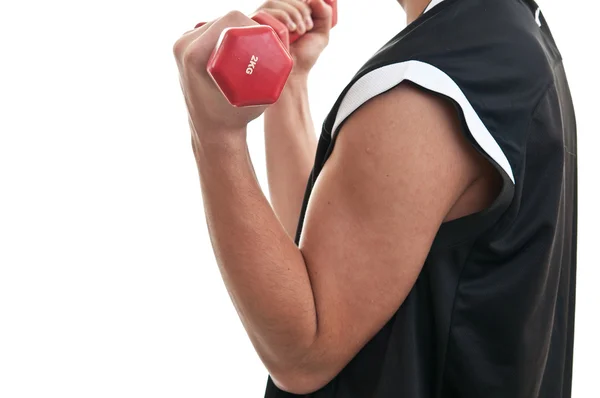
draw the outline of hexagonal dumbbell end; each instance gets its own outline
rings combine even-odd
[[[286,25],[281,22],[270,14],[263,11],[258,11],[250,16],[254,21],[262,25],[267,25],[273,28],[276,33],[286,48],[289,48],[289,31]]]
[[[224,95],[232,105],[239,107],[263,105],[269,105],[277,101],[284,87],[293,67],[293,62],[292,58],[273,29],[269,26],[258,25],[249,27],[229,28],[224,30],[208,63],[207,70]]]

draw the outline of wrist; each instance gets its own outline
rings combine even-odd
[[[308,100],[308,80],[306,75],[291,75],[286,84],[277,102],[269,107],[265,113],[265,117],[268,114],[278,113],[285,109],[289,109],[289,107],[296,108],[302,103]]]
[[[289,82],[293,85],[307,85],[309,76],[309,71],[299,71],[293,70],[288,79],[288,83]]]
[[[232,154],[247,151],[247,128],[231,130],[229,129],[205,131],[199,134],[195,131],[192,132],[192,144],[194,151],[195,157],[207,158],[213,156],[218,157],[228,153]]]
[[[308,91],[308,75],[291,75],[287,82],[281,96],[288,97],[292,96],[299,97],[303,97]]]

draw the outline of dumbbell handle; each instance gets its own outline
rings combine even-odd
[[[268,25],[272,27],[286,47],[295,42],[302,36],[296,32],[289,32],[288,28],[280,21],[271,15],[263,11],[259,11],[249,16],[256,22],[263,25]],[[338,20],[337,11],[337,0],[323,0],[332,7],[332,27],[336,26]],[[194,27],[197,28],[203,26],[207,22],[200,22]],[[308,0],[309,4],[313,0]]]

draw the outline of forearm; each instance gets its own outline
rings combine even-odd
[[[274,373],[299,361],[314,340],[316,333],[316,314],[314,298],[306,266],[302,254],[281,225],[264,195],[254,175],[244,136],[240,133],[236,138],[213,144],[204,144],[196,142],[195,151],[200,177],[207,223],[216,258],[224,281],[245,328],[258,353],[270,372]]]
[[[317,142],[313,123],[309,108],[307,82],[306,77],[300,77],[292,76],[278,102],[265,111],[265,138],[268,180],[271,202],[276,213],[289,235],[294,238],[307,182],[314,160]]]

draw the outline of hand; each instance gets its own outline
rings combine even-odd
[[[258,25],[239,11],[234,11],[221,18],[184,34],[175,44],[173,49],[180,75],[180,81],[189,114],[190,124],[194,137],[200,140],[207,139],[222,139],[225,135],[245,131],[247,124],[261,115],[267,107],[262,106],[238,108],[232,106],[223,95],[210,76],[207,71],[207,64],[221,33],[225,28]]]
[[[293,75],[306,76],[315,64],[318,58],[327,45],[329,40],[329,33],[331,29],[332,17],[332,8],[322,0],[267,0],[258,10],[271,14],[287,26],[292,34],[294,32],[304,35],[290,46],[290,50],[294,63]]]

